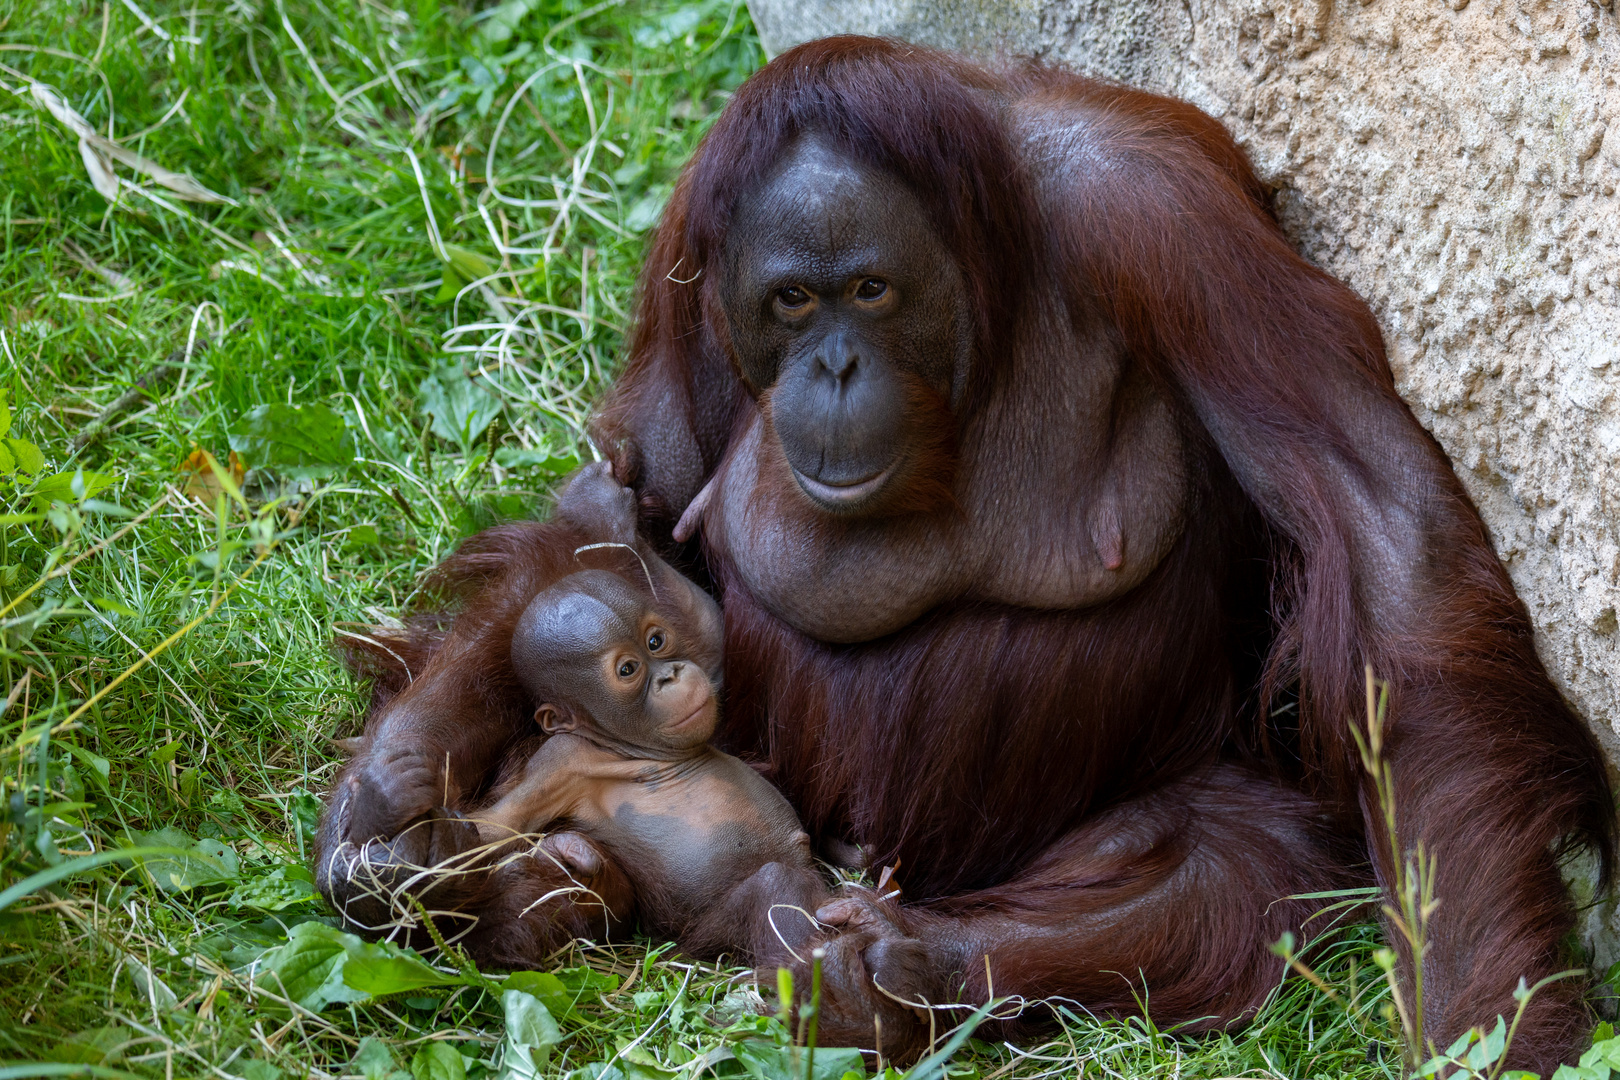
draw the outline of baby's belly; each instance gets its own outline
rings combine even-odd
[[[672,915],[689,916],[711,908],[722,893],[744,880],[768,862],[796,861],[794,839],[762,821],[739,820],[736,816],[713,813],[701,807],[683,808],[680,814],[660,813],[627,800],[616,806],[601,827],[599,838],[634,882],[643,900],[669,908]]]

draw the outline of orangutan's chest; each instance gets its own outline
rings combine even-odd
[[[823,642],[849,643],[873,640],[905,627],[946,602],[970,600],[1047,610],[1079,610],[1111,600],[1135,587],[1156,567],[1182,531],[1182,517],[1164,504],[1182,495],[1185,481],[1174,458],[1144,464],[1160,472],[1152,485],[1137,485],[1124,469],[1052,477],[1047,463],[1010,471],[992,483],[979,474],[964,475],[958,508],[937,514],[849,521],[819,514],[791,482],[782,484],[773,449],[757,422],[733,447],[716,478],[716,490],[703,524],[709,549],[763,607],[795,629]]]

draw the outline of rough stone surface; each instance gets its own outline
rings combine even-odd
[[[917,0],[748,0],[768,51],[840,31],[885,34],[980,54],[1027,53],[1189,100],[1225,123],[1275,190],[1282,222],[1301,252],[1367,297],[1382,323],[1401,392],[1451,456],[1533,616],[1542,657],[1565,694],[1590,721],[1620,765],[1620,305],[1620,29],[1613,0]]]

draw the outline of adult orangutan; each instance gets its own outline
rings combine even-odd
[[[1269,946],[1315,909],[1296,895],[1388,878],[1392,864],[1351,739],[1367,664],[1391,682],[1391,756],[1404,847],[1423,841],[1438,863],[1424,992],[1430,1036],[1441,1044],[1512,1009],[1515,985],[1557,971],[1573,915],[1554,860],[1566,844],[1588,844],[1610,859],[1612,800],[1594,740],[1553,689],[1534,651],[1527,617],[1447,459],[1396,395],[1377,325],[1362,300],[1291,251],[1247,162],[1221,126],[1188,105],[1033,64],[992,72],[913,46],[846,36],[784,53],[738,91],[682,175],[648,257],[629,361],[595,431],[640,502],[643,529],[706,569],[724,604],[727,686],[720,745],[767,765],[814,838],[859,842],[876,863],[898,864],[904,905],[857,894],[823,908],[829,958],[822,1040],[872,1045],[874,1015],[890,1052],[925,1039],[928,1024],[894,998],[943,1002],[1060,995],[1101,1013],[1150,1004],[1156,1021],[1214,1027],[1247,1017],[1283,973]],[[379,711],[327,824],[325,857],[398,829],[433,807],[388,802],[389,755],[409,757],[448,806],[475,806],[527,714],[499,641],[557,556],[558,526],[527,526],[486,535],[447,569],[463,586],[464,614],[445,637],[397,642],[417,678]],[[531,964],[585,917],[562,901],[515,921],[512,877],[461,899],[484,920],[468,940],[480,956]],[[1546,1070],[1585,1034],[1581,985],[1567,980],[1537,994],[1514,1042],[1514,1064]],[[557,874],[537,863],[522,870],[528,897]]]

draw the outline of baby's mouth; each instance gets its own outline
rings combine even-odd
[[[690,713],[679,721],[666,728],[666,732],[670,734],[678,734],[684,732],[701,718],[711,703],[706,699]]]

